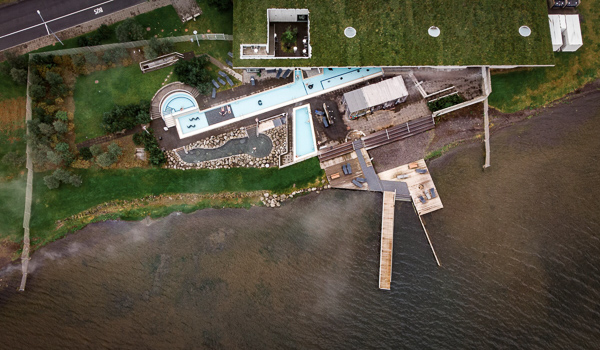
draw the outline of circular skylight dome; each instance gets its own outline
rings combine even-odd
[[[532,32],[530,28],[527,26],[521,26],[519,29],[519,34],[524,37],[526,37],[530,36]]]
[[[433,37],[438,37],[441,33],[440,29],[439,28],[435,26],[431,26],[428,30],[428,34]]]
[[[356,34],[356,30],[352,27],[346,27],[344,31],[345,36],[349,38],[353,38]]]

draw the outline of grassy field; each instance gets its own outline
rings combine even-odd
[[[232,11],[225,12],[221,12],[209,6],[206,0],[197,0],[198,4],[204,13],[194,21],[182,23],[173,7],[169,6],[163,7],[134,17],[135,21],[145,28],[150,28],[150,31],[144,30],[145,35],[144,39],[149,39],[153,36],[162,37],[169,37],[185,35],[191,35],[195,29],[200,33],[219,33],[232,34],[233,30],[233,18]],[[78,47],[77,42],[78,37],[64,40],[64,46],[58,44],[45,47],[32,52],[45,52]],[[118,22],[109,26],[113,30],[113,35],[109,38],[101,42],[101,44],[118,43],[114,30],[122,22]],[[89,35],[94,32],[90,32],[85,35]]]
[[[232,41],[213,40],[215,41],[206,40],[204,41],[200,41],[200,45],[199,47],[195,41],[193,44],[190,42],[185,42],[175,43],[174,46],[175,51],[182,53],[186,52],[193,51],[198,55],[205,53],[215,58],[224,63],[229,59],[228,52],[232,51]]]
[[[81,212],[96,205],[117,199],[125,200],[139,198],[150,195],[156,195],[174,193],[202,193],[243,192],[261,190],[270,190],[276,192],[284,192],[292,188],[294,184],[298,187],[306,186],[322,175],[318,160],[314,158],[283,169],[268,169],[244,168],[209,170],[190,170],[186,171],[162,169],[100,170],[80,170],[76,172],[83,177],[83,185],[79,188],[63,186],[57,190],[49,190],[43,183],[43,174],[36,174],[34,181],[34,202],[32,212],[32,237],[43,240],[50,238],[56,221]]]
[[[234,45],[267,43],[267,23],[266,14],[268,8],[307,8],[310,12],[310,38],[313,58],[294,60],[240,60],[237,56],[234,62],[237,67],[262,66],[320,66],[469,65],[498,65],[553,64],[546,3],[542,0],[529,1],[507,0],[500,2],[493,0],[483,0],[466,3],[460,0],[421,1],[417,0],[395,1],[376,0],[368,1],[342,0],[325,1],[317,0],[296,1],[292,0],[234,1]],[[518,29],[522,24],[532,28],[532,35],[526,38],[519,36]],[[442,34],[437,38],[430,37],[426,30],[432,25],[439,27]],[[343,33],[347,26],[355,27],[357,35],[349,40]]]
[[[14,82],[10,76],[0,73],[0,101],[13,98],[24,97],[26,94],[26,85],[20,85]],[[4,62],[0,64],[6,64]]]
[[[76,82],[74,91],[75,109],[74,118],[76,142],[81,142],[88,138],[93,138],[106,134],[101,126],[103,112],[110,111],[115,104],[125,104],[136,103],[143,99],[151,99],[162,84],[174,81],[173,75],[165,82],[172,68],[163,69],[143,74],[136,63],[126,67],[117,67],[102,71],[97,71],[85,76],[78,77]],[[94,83],[98,79],[98,84]]]
[[[585,1],[578,7],[581,17],[581,25],[584,45],[575,53],[560,52],[554,54],[556,66],[551,68],[540,68],[516,70],[505,73],[497,73],[492,76],[492,87],[493,91],[489,99],[490,105],[504,112],[513,112],[525,109],[543,106],[559,98],[600,77],[600,31],[600,11],[597,6],[597,2]]]
[[[0,239],[8,238],[12,241],[19,241],[22,237],[22,230],[25,196],[26,176],[25,167],[15,168],[4,164],[0,161]],[[18,130],[6,131],[0,130],[0,160],[7,153],[13,151],[19,151],[21,155],[25,155],[24,127]]]

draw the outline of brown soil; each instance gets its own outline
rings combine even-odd
[[[24,128],[25,124],[26,104],[26,98],[24,97],[17,98],[0,101],[0,131],[8,132],[23,128]]]
[[[14,259],[18,257],[19,250],[21,249],[21,243],[13,242],[6,238],[0,241],[0,267],[7,265],[13,261]]]

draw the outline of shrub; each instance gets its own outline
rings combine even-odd
[[[127,42],[131,41],[142,40],[143,38],[144,31],[143,27],[139,24],[132,18],[128,18],[119,25],[117,27],[115,31],[117,38],[120,42]]]
[[[39,100],[45,97],[46,93],[46,88],[45,86],[34,84],[36,85],[30,85],[29,92],[30,95],[33,100]]]
[[[80,187],[82,183],[82,179],[80,175],[75,174],[70,176],[68,183],[75,187]]]
[[[457,94],[447,96],[427,103],[429,109],[433,112],[441,110],[452,106],[463,102],[464,100],[462,97]]]
[[[54,134],[55,132],[55,131],[54,127],[48,124],[44,123],[39,123],[38,127],[42,135],[50,136]]]
[[[205,54],[199,57],[195,57],[188,61],[180,60],[175,65],[174,71],[181,81],[198,89],[201,94],[208,94],[211,90],[211,77],[206,67],[209,61]]]
[[[55,147],[55,151],[62,153],[68,152],[69,150],[69,146],[67,143],[63,142],[58,142]]]
[[[108,147],[108,153],[116,159],[118,159],[118,157],[122,155],[123,152],[121,147],[117,144],[113,142],[114,143],[109,144]]]
[[[208,0],[208,4],[216,8],[220,11],[226,11],[232,8],[233,2],[230,0]]]
[[[77,46],[79,47],[83,47],[88,46],[88,40],[87,36],[81,36],[77,38]]]
[[[72,61],[74,66],[77,67],[83,67],[81,66],[85,65],[86,61],[83,55],[82,55],[76,54],[78,55],[72,55],[71,58]]]
[[[106,24],[102,24],[97,30],[97,32],[101,40],[106,40],[110,38],[113,32]]]
[[[66,111],[57,111],[55,115],[56,119],[57,119],[64,122],[68,122],[68,112]]]
[[[292,45],[296,44],[297,40],[297,35],[298,31],[297,27],[291,28],[291,26],[290,25],[282,35],[281,39],[282,43],[284,43],[289,47]]]
[[[144,136],[145,132],[138,132],[133,135],[132,139],[134,143],[134,144],[140,146],[140,145],[144,145],[144,140],[145,142]]]
[[[116,158],[112,155],[110,153],[106,152],[99,155],[96,159],[96,163],[102,167],[108,167],[116,162]]]
[[[121,106],[119,105],[115,105],[112,110],[103,114],[102,126],[108,133],[112,133],[126,129],[130,129],[141,123],[149,123],[150,118],[147,112],[150,108],[150,101],[142,100],[140,103]]]
[[[147,59],[152,59],[157,57],[163,55],[167,54],[173,51],[174,46],[172,41],[168,39],[164,39],[160,40],[152,36],[149,43],[149,47],[145,48],[145,55]]]
[[[89,147],[90,151],[94,157],[98,156],[103,152],[102,148],[99,144],[95,144]]]
[[[25,162],[26,160],[26,156],[22,156],[17,152],[7,152],[2,158],[2,163],[11,167],[18,168],[22,166]]]
[[[57,133],[62,134],[68,132],[68,126],[65,122],[58,120],[53,123],[53,126]]]
[[[62,161],[62,157],[57,153],[53,151],[47,151],[46,153],[46,157],[47,161],[48,161],[55,165],[59,165]]]
[[[43,178],[43,180],[46,185],[49,189],[55,189],[59,187],[61,182],[52,175],[48,175]]]
[[[27,70],[23,69],[13,68],[10,71],[10,75],[13,80],[17,83],[23,85],[27,84]]]
[[[83,148],[79,149],[79,154],[81,157],[81,158],[85,160],[89,160],[93,158],[94,157],[89,147],[81,147]]]
[[[90,65],[95,65],[99,64],[99,60],[98,56],[95,53],[91,52],[87,52],[89,53],[85,53],[84,58],[85,56],[85,61]]]
[[[128,56],[127,50],[123,48],[115,48],[105,52],[102,58],[104,62],[108,63],[112,62],[113,63],[117,63],[123,60],[124,58]]]
[[[11,52],[6,52],[4,56],[8,64],[9,72],[13,68],[21,69],[26,70],[27,68],[27,64],[28,60],[27,55],[17,55]]]
[[[70,178],[71,174],[67,171],[63,169],[57,169],[53,172],[52,176],[61,182],[68,182]]]
[[[51,71],[46,73],[46,80],[49,84],[52,87],[60,85],[64,83],[64,79],[58,74],[54,72]]]
[[[151,164],[156,166],[160,166],[166,162],[166,157],[164,153],[160,148],[151,128],[148,128],[148,132],[142,132],[134,134],[134,142],[136,142],[136,138],[139,144],[144,144],[145,149],[149,156],[149,160]]]

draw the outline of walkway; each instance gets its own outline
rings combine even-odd
[[[395,200],[395,193],[386,191],[383,197],[382,222],[381,238],[380,259],[379,284],[379,289],[390,290],[391,280],[392,265],[394,218]]]
[[[357,157],[358,161],[362,169],[363,174],[369,186],[369,190],[371,191],[382,192],[382,185],[379,178],[376,173],[372,165],[368,166],[362,153],[360,149],[355,150]]]

